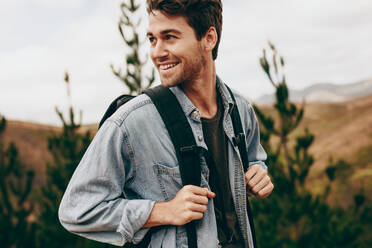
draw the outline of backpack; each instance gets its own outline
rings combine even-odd
[[[180,173],[183,185],[193,185],[200,186],[201,177],[200,158],[202,155],[202,148],[197,146],[191,128],[183,111],[176,97],[169,89],[161,85],[144,90],[143,93],[149,96],[157,109],[166,127],[175,148],[177,158],[179,162]],[[238,147],[245,172],[248,168],[248,159],[244,134],[238,109],[236,103],[231,113],[235,137],[233,139],[234,145]],[[99,124],[99,128],[102,126],[106,119],[110,117],[119,107],[134,98],[134,96],[124,94],[116,98],[109,106]],[[193,248],[197,248],[197,235],[196,233],[195,220],[185,225],[187,233],[188,247]],[[156,226],[149,231],[141,242],[136,245],[128,243],[123,247],[129,248],[133,247],[140,248],[148,247],[151,240],[151,231],[156,230]],[[251,211],[249,202],[247,199],[247,211],[253,239],[254,247],[257,248],[255,233]],[[230,88],[227,88],[234,102],[235,98]]]

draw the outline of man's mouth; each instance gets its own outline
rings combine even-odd
[[[178,64],[180,63],[178,62],[174,63],[172,63],[160,65],[159,68],[161,70],[166,70],[170,69],[174,67]]]

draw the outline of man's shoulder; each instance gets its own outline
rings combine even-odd
[[[237,105],[240,111],[241,108],[241,111],[248,111],[248,112],[252,111],[252,107],[251,100],[249,98],[242,94],[238,91],[232,88],[231,89],[231,90],[233,94]]]
[[[132,123],[132,122],[148,120],[154,112],[154,106],[150,98],[146,94],[142,94],[137,96],[120,106],[115,112],[108,120],[115,122],[119,127],[125,123]]]
[[[236,90],[232,90],[235,98],[236,100],[237,101],[238,101],[245,104],[251,105],[251,102],[249,98],[243,95],[237,91]]]
[[[221,94],[225,96],[225,100],[229,101],[227,102],[231,102],[233,101],[230,95],[230,92],[233,92],[232,93],[237,105],[238,105],[238,108],[243,110],[247,109],[247,110],[251,108],[251,104],[247,97],[241,94],[240,92],[229,86],[229,84],[226,84],[221,78],[217,76],[217,81],[216,79],[217,85],[217,87]]]

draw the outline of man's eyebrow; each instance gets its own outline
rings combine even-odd
[[[162,35],[170,33],[181,34],[181,31],[174,29],[167,29],[160,32],[161,36]],[[146,36],[149,37],[149,36],[153,36],[153,33],[149,31],[150,32],[147,32]]]
[[[180,34],[182,33],[178,30],[174,29],[167,29],[165,30],[164,30],[160,32],[162,35],[170,33]]]

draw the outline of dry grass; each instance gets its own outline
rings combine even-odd
[[[354,194],[359,192],[363,186],[366,194],[372,197],[372,159],[372,96],[369,96],[342,103],[325,104],[317,103],[306,104],[304,117],[299,127],[289,137],[294,138],[303,133],[306,126],[315,137],[315,139],[308,152],[314,155],[315,161],[307,181],[308,188],[314,193],[322,193],[329,181],[325,173],[325,170],[329,164],[331,158],[334,163],[341,159],[347,162],[352,166],[353,170],[347,181],[333,183],[331,191],[330,203],[345,206],[350,205]],[[269,106],[262,106],[262,110],[276,118],[275,112],[273,108]]]
[[[334,162],[340,159],[344,160],[351,164],[354,170],[353,175],[350,175],[350,181],[335,186],[334,192],[342,198],[342,194],[349,198],[354,194],[358,192],[362,186],[361,181],[367,181],[372,179],[370,173],[365,173],[367,168],[371,168],[372,162],[372,97],[370,96],[343,103],[336,104],[308,105],[306,117],[302,126],[308,126],[314,134],[316,138],[310,150],[315,158],[315,162],[309,177],[308,184],[316,190],[322,190],[326,177],[324,172],[331,158]],[[366,190],[371,192],[371,185],[365,185]]]

